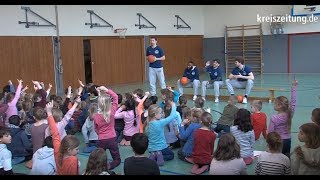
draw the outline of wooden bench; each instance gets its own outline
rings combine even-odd
[[[253,97],[249,95],[248,100],[249,101],[256,100],[260,100],[264,102],[274,102],[275,98],[275,91],[284,91],[286,90],[282,88],[266,87],[265,88],[259,87],[254,87],[250,90],[253,91],[268,91],[269,93],[269,97]],[[221,95],[220,94],[219,99],[222,100],[228,101],[229,100],[229,96]],[[214,100],[214,95],[208,95],[207,93],[206,98],[206,99],[210,100]],[[193,96],[193,94],[187,93],[185,93],[186,96],[192,98]],[[225,89],[227,90],[227,88],[226,86],[222,86],[221,88],[220,86],[220,90]],[[242,89],[234,88],[236,90],[244,90],[246,89]]]

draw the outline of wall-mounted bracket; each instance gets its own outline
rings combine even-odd
[[[176,25],[173,26],[176,27],[178,28],[176,29],[185,28],[189,28],[191,31],[191,27],[178,15],[175,15],[175,16],[177,19]],[[179,24],[179,20],[183,22],[185,24],[183,25]]]
[[[30,7],[26,7],[22,6],[21,9],[23,9],[25,11],[25,15],[26,19],[25,21],[18,21],[19,24],[26,24],[25,27],[28,28],[31,26],[41,27],[42,26],[48,27],[52,27],[56,28],[56,25],[52,23],[35,12],[30,9]],[[28,12],[29,12],[34,15],[38,17],[47,23],[49,24],[41,24],[38,22],[32,21],[28,21]]]
[[[140,13],[137,13],[137,14],[139,17],[139,24],[136,24],[134,25],[139,27],[139,29],[146,28],[154,28],[156,31],[156,26],[154,25]],[[146,24],[141,24],[141,18],[150,24],[148,25],[150,26],[144,25]]]
[[[87,13],[91,14],[90,15],[90,23],[85,23],[85,25],[90,25],[90,28],[97,27],[111,27],[113,30],[113,26],[105,20],[98,15],[92,10],[87,10]],[[92,20],[92,15],[93,15],[99,19],[107,25],[102,25],[99,23],[93,23]]]

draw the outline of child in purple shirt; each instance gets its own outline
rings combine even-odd
[[[275,99],[274,106],[274,110],[278,112],[277,114],[271,116],[270,122],[268,128],[268,133],[271,132],[276,132],[280,134],[282,141],[283,139],[283,144],[282,153],[289,157],[290,157],[291,140],[290,129],[291,131],[292,118],[295,111],[296,101],[296,90],[297,82],[295,79],[292,84],[291,95],[291,102],[285,97],[284,96],[280,96]]]

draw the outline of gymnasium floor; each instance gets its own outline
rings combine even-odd
[[[320,105],[320,74],[296,74],[295,76],[298,81],[297,96],[297,102],[296,111],[293,118],[292,129],[292,139],[291,150],[300,143],[297,137],[300,125],[311,121],[310,119],[312,110]],[[290,89],[294,74],[264,74],[264,75],[255,75],[255,83],[254,87],[269,87],[284,88],[286,91],[276,92],[276,96],[284,95],[290,99]],[[166,162],[164,166],[160,167],[161,174],[166,175],[190,175],[190,172],[192,165],[182,161],[177,158],[177,150],[174,150],[175,154],[174,160]],[[141,88],[144,90],[149,90],[148,82],[143,84],[133,84],[122,86],[112,87],[112,89],[118,93],[132,92],[135,88]],[[207,101],[205,105],[206,108],[211,108],[211,112],[215,121],[217,121],[219,117],[219,113],[214,112],[214,110],[222,112],[226,102],[215,103],[211,101]],[[123,163],[125,158],[133,155],[133,153],[130,146],[128,147],[119,146],[122,160],[121,164],[114,170],[116,173],[123,174]],[[272,103],[263,103],[262,111],[266,113],[269,119],[271,114],[275,113]],[[13,169],[15,173],[22,173],[29,174],[29,169],[25,168],[24,164],[14,165]],[[83,172],[86,166],[87,160],[89,155],[80,153],[79,152],[78,157],[81,162],[81,172]],[[266,150],[266,145],[265,140],[261,137],[255,144],[255,150]],[[176,82],[179,77],[166,79],[167,85],[176,86]],[[252,92],[249,96],[268,96],[268,92]],[[256,163],[255,162],[247,167],[248,174],[254,174],[254,167]],[[246,108],[250,111],[250,103],[245,105],[241,104],[236,104],[240,108]],[[80,151],[83,149],[84,144],[81,136],[79,132],[77,135],[82,141]],[[188,99],[188,105],[193,108],[193,103],[191,99]],[[221,95],[227,95],[227,90],[221,90]],[[213,94],[213,90],[209,89],[206,94]],[[200,77],[200,80],[208,79],[204,75]],[[188,89],[184,92],[191,92],[192,89]],[[235,92],[241,94],[243,93],[240,90]],[[111,158],[111,157],[108,151],[108,157]],[[158,91],[157,95],[161,94]],[[203,174],[208,174],[207,172]],[[159,95],[159,99],[161,99]]]

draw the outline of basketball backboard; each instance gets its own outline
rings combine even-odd
[[[291,14],[291,16],[308,16],[313,14],[314,15],[320,15],[320,5],[292,5]]]

